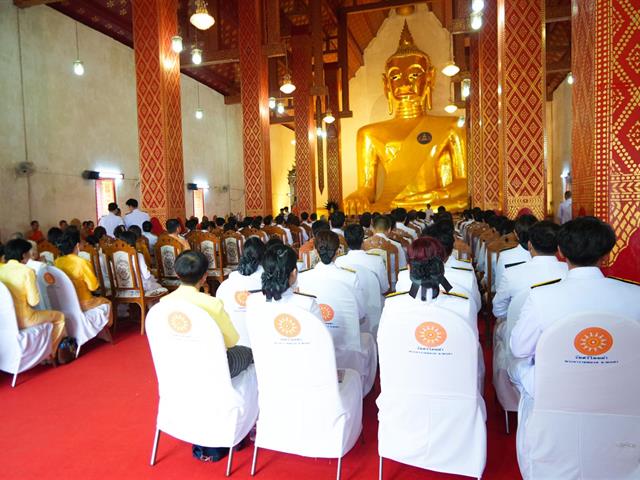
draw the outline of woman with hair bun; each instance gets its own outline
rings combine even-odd
[[[261,291],[250,293],[248,301],[252,308],[259,308],[260,303],[273,302],[277,304],[292,304],[309,311],[321,320],[322,316],[318,304],[313,296],[297,292],[297,280],[298,276],[297,263],[297,255],[291,247],[283,244],[276,244],[266,249],[262,263],[263,269],[261,277]]]

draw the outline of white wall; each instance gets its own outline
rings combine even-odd
[[[572,115],[572,87],[565,79],[555,90],[551,104],[551,119],[547,114],[547,135],[550,146],[551,167],[550,172],[552,189],[551,210],[556,214],[560,202],[564,200],[564,195],[562,175],[571,172],[572,148],[571,136],[573,120]]]
[[[128,197],[139,197],[139,177],[134,55],[131,49],[100,33],[78,24],[80,52],[87,73],[80,78],[72,73],[72,65],[75,55],[75,21],[46,6],[18,10],[9,0],[0,0],[0,124],[0,216],[0,238],[5,239],[11,232],[27,230],[30,219],[38,219],[44,229],[63,218],[96,219],[94,182],[81,179],[82,170],[114,170],[123,172],[126,179],[117,183],[117,199],[122,205]],[[206,214],[244,211],[241,128],[240,106],[225,106],[221,94],[200,85],[200,100],[206,114],[202,121],[195,120],[196,82],[181,75],[185,183],[198,179],[206,182],[212,187],[206,195]],[[28,179],[15,177],[14,165],[26,160],[19,58],[23,60],[27,159],[35,164],[36,173]],[[19,13],[22,55],[19,50],[17,17]],[[192,201],[188,195],[187,214],[192,214]],[[225,185],[231,188],[222,192]]]
[[[449,59],[450,51],[450,35],[433,13],[429,12],[426,5],[416,5],[416,11],[408,16],[402,16],[395,13],[395,9],[391,9],[389,16],[382,24],[375,37],[366,48],[364,52],[364,64],[349,82],[350,100],[350,107],[354,117],[341,120],[343,194],[347,196],[357,188],[356,134],[360,127],[389,119],[387,101],[384,95],[382,77],[386,60],[396,51],[403,26],[406,19],[416,45],[429,56],[433,65],[436,69],[436,82],[433,94],[433,106],[430,115],[449,116],[443,110],[449,99],[449,79],[440,72]],[[464,111],[460,110],[454,116],[464,115]]]

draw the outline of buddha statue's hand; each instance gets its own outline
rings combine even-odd
[[[372,195],[372,191],[370,188],[362,187],[357,190],[346,197],[344,201],[344,205],[345,213],[349,215],[360,214],[371,210],[371,204],[370,199]]]

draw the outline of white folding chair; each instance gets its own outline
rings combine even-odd
[[[515,295],[511,301],[508,309],[507,318],[498,323],[494,331],[493,366],[493,383],[496,393],[497,398],[505,413],[505,424],[507,434],[510,433],[509,424],[509,412],[517,412],[520,398],[520,393],[510,380],[508,372],[509,368],[516,360],[511,352],[509,344],[510,335],[518,320],[523,306],[530,293],[530,289],[528,288]]]
[[[150,463],[154,466],[161,431],[183,441],[209,447],[230,447],[226,475],[230,476],[234,447],[245,438],[255,424],[258,413],[256,371],[252,365],[235,378],[230,378],[226,350],[220,330],[205,311],[189,303],[168,300],[160,302],[151,308],[147,316],[146,331],[158,380],[159,400],[155,435]]]
[[[260,415],[258,420],[251,474],[255,475],[257,460],[258,448],[262,448],[310,457],[338,458],[337,478],[340,479],[342,457],[353,447],[362,430],[362,387],[359,373],[349,369],[336,371],[335,355],[331,336],[320,320],[309,312],[293,305],[250,301],[247,310],[247,321],[258,378]]]
[[[335,285],[341,282],[320,282],[313,271],[298,275],[298,282],[301,291],[316,296],[325,324],[332,336],[335,349],[336,363],[338,368],[348,368],[358,371],[362,378],[363,396],[367,395],[374,385],[377,368],[377,349],[374,337],[369,333],[360,331],[357,302],[354,293],[345,285]]]
[[[240,275],[239,272],[235,272],[222,282],[216,291],[216,298],[222,300],[225,310],[228,314],[235,328],[239,335],[238,345],[251,346],[248,331],[246,325],[246,303],[251,291],[261,288],[261,281],[259,277],[247,276]]]
[[[537,344],[535,359],[535,399],[523,395],[519,412],[520,421],[517,436],[518,463],[524,480],[547,479],[585,479],[628,480],[640,478],[640,351],[640,322],[607,313],[583,312],[557,322],[543,332]]]
[[[406,464],[429,470],[480,478],[486,463],[486,432],[484,402],[478,388],[477,379],[478,362],[477,355],[477,337],[464,319],[453,313],[440,307],[416,303],[416,307],[401,316],[382,316],[378,334],[380,365],[381,393],[377,400],[379,421],[378,444],[380,459],[378,478],[382,479],[383,457]]]
[[[78,346],[76,353],[77,358],[83,345],[98,335],[109,322],[109,305],[100,305],[85,312],[81,309],[77,294],[72,282],[64,272],[53,266],[47,266],[40,269],[37,275],[37,282],[40,290],[41,296],[45,296],[45,301],[49,309],[63,312],[65,316],[65,323],[68,335],[75,338]]]
[[[27,370],[38,364],[51,354],[51,337],[53,325],[49,323],[44,323],[19,330],[12,297],[4,283],[0,282],[0,370],[13,374],[12,387],[15,387],[18,374]]]

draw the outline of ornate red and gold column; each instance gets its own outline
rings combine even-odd
[[[479,77],[479,43],[477,38],[473,38],[471,46],[471,92],[467,103],[469,110],[469,145],[468,149],[469,159],[468,163],[469,167],[468,184],[472,207],[484,208],[483,179],[482,144],[482,140],[480,118],[480,94],[481,96]]]
[[[640,282],[640,94],[640,23],[640,3],[636,0],[574,0],[572,23],[572,70],[575,80],[573,87],[573,149],[572,182],[574,217],[582,214],[595,215],[610,223],[616,232],[618,240],[608,260],[608,273]]]
[[[545,91],[544,6],[544,0],[498,0],[498,87],[500,156],[503,167],[502,184],[503,197],[502,202],[504,213],[513,219],[522,208],[529,208],[539,219],[545,216]]]
[[[262,50],[261,0],[240,0],[238,5],[239,23],[238,39],[240,64],[241,98],[243,125],[243,155],[245,190],[245,207],[247,215],[264,215],[272,213],[269,128],[268,89],[268,61]]]
[[[296,194],[297,198],[296,207],[299,212],[315,212],[315,188],[314,181],[315,177],[314,160],[316,128],[314,122],[311,93],[312,79],[312,46],[310,34],[297,34],[292,36],[292,56],[291,65],[293,82],[296,86],[293,97],[295,111],[294,126],[295,136]]]
[[[177,0],[136,0],[133,4],[133,27],[136,79],[139,153],[142,207],[152,216],[156,216],[163,222],[172,217],[185,217],[185,199],[183,163],[179,57],[171,48],[171,37],[177,33]]]
[[[342,174],[340,142],[340,120],[338,116],[339,107],[338,77],[339,73],[337,65],[327,65],[325,69],[325,80],[329,94],[329,98],[328,105],[336,119],[332,124],[327,125],[327,171],[328,193],[328,199],[337,202],[342,206],[343,195],[342,190]]]
[[[502,200],[503,170],[499,153],[499,136],[498,121],[499,117],[498,100],[498,44],[497,21],[497,0],[486,0],[484,14],[485,24],[478,37],[478,52],[479,118],[481,142],[481,180],[478,184],[479,191],[477,195],[481,196],[481,208],[486,209],[502,210]]]

